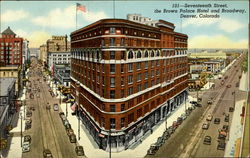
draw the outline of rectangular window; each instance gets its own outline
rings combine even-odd
[[[128,78],[128,84],[132,84],[133,82],[133,75],[129,75]]]
[[[116,127],[116,119],[114,118],[110,118],[110,127],[111,129],[115,129]]]
[[[148,87],[148,82],[145,82],[144,85],[144,89],[147,89]]]
[[[112,77],[110,79],[110,87],[115,87],[115,79],[116,78]]]
[[[121,86],[124,86],[124,77],[121,77]]]
[[[110,105],[110,112],[116,112],[116,106],[114,105]]]
[[[139,93],[142,89],[142,88],[140,83],[138,86],[137,84],[137,90]]]
[[[128,95],[132,95],[133,93],[133,87],[130,87],[128,90]]]
[[[110,46],[115,46],[115,38],[110,38]]]
[[[137,74],[137,81],[141,81],[141,74]]]
[[[115,51],[110,51],[110,59],[115,59]]]
[[[145,61],[145,69],[149,68],[148,67],[148,61]]]
[[[115,90],[110,90],[110,97],[111,99],[115,99]]]
[[[106,77],[102,76],[102,84],[105,85],[105,78]]]
[[[145,80],[148,79],[148,72],[145,72]]]
[[[125,59],[125,52],[123,50],[121,53],[121,59]]]
[[[159,60],[157,60],[156,63],[157,66],[161,65],[160,64]]]
[[[156,74],[157,76],[161,73],[160,72],[159,70],[156,70]]]
[[[124,73],[124,64],[121,64],[121,73]]]
[[[124,98],[125,96],[124,89],[122,89],[121,92],[121,98]]]
[[[153,69],[151,72],[151,77],[155,77],[154,76],[155,71]]]
[[[132,72],[133,70],[133,63],[129,63],[128,66],[128,72]]]
[[[101,127],[105,127],[105,118],[103,117],[101,117]]]
[[[121,38],[121,46],[124,46],[125,44],[125,38]]]
[[[125,104],[121,104],[121,111],[124,111],[125,109]]]
[[[115,34],[116,32],[116,28],[110,28],[110,32],[111,34]]]
[[[155,85],[155,81],[153,79],[151,82],[152,86],[154,86]]]
[[[142,115],[142,109],[138,109],[137,112],[137,118],[141,117]]]
[[[155,62],[153,61],[151,61],[151,67],[154,67]]]
[[[115,73],[115,64],[110,64],[110,73],[113,74]]]
[[[132,113],[128,115],[128,124],[129,124],[134,121],[134,113]]]
[[[141,63],[139,61],[137,64],[137,70],[140,70],[141,68]]]
[[[121,118],[121,127],[122,129],[125,125],[125,118]]]

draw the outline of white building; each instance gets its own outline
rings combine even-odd
[[[151,18],[145,17],[144,17],[140,14],[128,14],[127,16],[127,20],[134,21],[132,22],[137,22],[143,24],[151,26],[154,26],[154,28],[159,21],[157,20],[152,20]]]
[[[47,64],[48,62],[48,68],[49,66],[50,70],[53,70],[53,66],[55,66],[57,64],[68,64],[70,63],[71,53],[69,52],[48,52],[48,56],[47,60],[48,58]]]

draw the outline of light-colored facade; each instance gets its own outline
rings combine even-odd
[[[188,54],[188,58],[202,58],[217,59],[227,59],[227,54],[225,52],[221,51],[217,51],[213,52],[203,51],[204,52],[190,53]]]
[[[39,53],[39,59],[42,61],[43,65],[47,62],[47,46],[44,44],[40,46]]]
[[[8,78],[14,78],[16,82],[15,83],[15,90],[16,90],[15,94],[18,95],[18,93],[21,88],[22,81],[21,74],[21,66],[15,65],[8,65],[10,66],[0,67],[0,77],[1,79]]]
[[[140,14],[128,14],[127,16],[127,20],[134,21],[132,22],[137,22],[143,24],[155,27],[156,25],[159,21],[160,20],[152,20],[151,18],[145,17],[144,17]]]
[[[71,53],[69,52],[48,52],[48,66],[51,70],[55,68],[52,67],[58,64],[68,64],[70,63]]]

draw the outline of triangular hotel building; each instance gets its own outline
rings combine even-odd
[[[79,109],[81,121],[85,126],[99,147],[104,150],[109,151],[109,143],[113,152],[118,152],[126,149],[134,143],[141,140],[147,132],[150,133],[158,123],[162,123],[162,120],[166,120],[168,115],[175,112],[175,110],[178,106],[182,106],[187,96],[188,63],[187,56],[187,43],[188,35],[175,32],[175,28],[174,24],[163,20],[154,21],[146,23],[140,22],[144,19],[136,14],[129,17],[133,20],[117,19],[103,19],[75,31],[71,33],[71,92],[76,101],[74,105]]]

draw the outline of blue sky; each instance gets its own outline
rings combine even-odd
[[[176,27],[175,31],[184,33],[189,36],[189,48],[238,48],[247,47],[248,37],[249,8],[248,0],[244,1],[193,1],[130,1],[119,1],[115,2],[115,17],[125,19],[127,14],[138,13],[155,20],[162,19],[174,23]],[[1,1],[1,32],[10,26],[14,32],[18,35],[28,39],[31,47],[38,47],[46,42],[47,38],[51,38],[51,35],[70,35],[71,32],[75,30],[75,7],[77,2],[87,7],[87,13],[83,13],[79,11],[77,15],[78,19],[78,28],[83,27],[100,19],[113,17],[113,1],[70,1],[40,2],[36,1],[32,2],[24,1]],[[173,9],[172,4],[178,4],[182,5],[186,3],[189,4],[227,4],[228,8],[226,9],[245,9],[245,14],[225,14],[219,13],[220,18],[216,18],[204,19],[200,18],[194,19],[180,18],[180,14],[154,13],[154,9]]]

